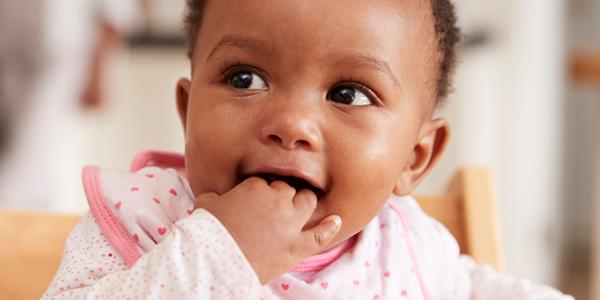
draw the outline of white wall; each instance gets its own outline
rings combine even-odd
[[[102,110],[90,113],[80,119],[76,126],[85,148],[85,162],[119,170],[128,170],[133,157],[141,151],[151,149],[184,152],[183,133],[176,109],[175,98],[175,86],[178,79],[184,76],[189,77],[189,65],[184,49],[172,48],[135,48],[133,49],[124,49],[114,54],[107,69],[105,86],[107,103]],[[79,181],[71,179],[71,189],[79,191],[79,196],[63,200],[62,211],[81,212],[88,209]]]
[[[442,184],[459,166],[473,164],[490,166],[496,178],[501,224],[507,271],[512,274],[529,278],[537,282],[555,284],[559,263],[561,235],[558,211],[561,202],[562,184],[561,169],[563,124],[562,105],[564,82],[564,0],[541,0],[481,1],[463,0],[458,2],[462,20],[467,32],[479,27],[490,31],[490,43],[482,47],[463,51],[462,62],[456,78],[456,91],[449,104],[441,113],[449,118],[454,127],[454,134],[447,157],[421,190],[442,190]]]

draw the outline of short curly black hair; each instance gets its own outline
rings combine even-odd
[[[440,61],[438,70],[436,104],[443,102],[452,91],[452,78],[457,62],[457,46],[461,39],[461,34],[457,24],[457,17],[455,8],[451,0],[431,0],[432,13],[434,21],[434,26],[438,41],[439,50],[442,57]],[[184,32],[188,48],[188,57],[191,59],[194,52],[199,28],[202,21],[206,0],[186,0],[186,5],[183,22]]]

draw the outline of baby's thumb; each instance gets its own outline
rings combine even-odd
[[[304,242],[306,247],[307,255],[312,255],[317,252],[330,243],[332,239],[336,236],[341,227],[342,222],[341,218],[337,215],[330,215],[321,221],[319,224],[312,228],[304,231],[303,234]]]
[[[194,209],[202,208],[206,206],[211,202],[218,198],[220,196],[219,195],[213,192],[209,193],[206,193],[198,195],[194,204]]]

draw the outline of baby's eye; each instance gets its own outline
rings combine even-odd
[[[340,85],[331,89],[328,93],[327,98],[333,101],[344,104],[348,105],[361,106],[366,106],[374,104],[367,95],[358,88],[353,87],[349,85]]]
[[[239,71],[241,72],[234,73],[231,77],[229,82],[233,87],[237,89],[260,90],[266,90],[267,86],[265,82],[262,77],[255,73],[250,71]]]

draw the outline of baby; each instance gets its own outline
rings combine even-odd
[[[455,48],[459,38],[454,9],[449,0],[414,1],[364,0],[325,1],[255,0],[188,0],[185,21],[191,64],[191,79],[181,79],[177,85],[177,106],[185,134],[185,156],[161,152],[145,152],[135,159],[130,173],[88,167],[84,169],[84,186],[91,210],[69,236],[60,268],[44,297],[50,299],[416,299],[573,299],[552,289],[504,277],[461,256],[456,242],[442,226],[424,214],[410,195],[440,157],[450,136],[447,121],[432,116],[437,104],[447,96],[455,60]]]

